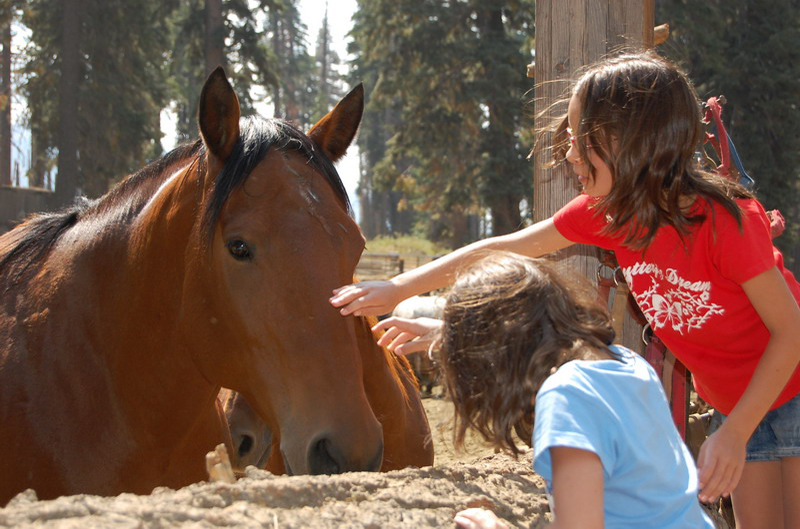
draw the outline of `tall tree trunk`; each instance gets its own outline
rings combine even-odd
[[[282,29],[278,21],[278,17],[272,14],[271,19],[271,25],[273,34],[272,39],[272,44],[273,52],[275,56],[277,64],[283,67],[284,63],[284,38]],[[282,93],[282,86],[280,80],[275,82],[273,97],[274,109],[274,117],[285,116],[285,109],[283,108]]]
[[[492,225],[492,235],[498,235],[510,233],[520,228],[521,224],[520,203],[522,196],[507,185],[508,174],[514,170],[513,162],[516,156],[515,149],[516,139],[514,135],[515,127],[515,116],[508,101],[514,100],[502,93],[503,99],[498,99],[499,95],[493,90],[484,101],[489,111],[489,122],[487,134],[496,162],[487,166],[488,193],[484,198],[491,211]],[[497,49],[504,49],[507,38],[501,9],[480,9],[477,14],[478,24],[487,43]],[[487,72],[495,72],[503,55],[489,58],[485,66]],[[497,91],[511,90],[511,87],[497,87]],[[489,75],[500,79],[499,75]]]
[[[328,5],[326,1],[325,12],[320,36],[319,53],[318,59],[320,63],[320,76],[319,95],[318,99],[322,104],[320,109],[324,111],[330,98],[328,82],[329,82],[330,45],[328,11]]]
[[[59,86],[59,124],[57,140],[58,152],[58,172],[55,195],[56,207],[72,203],[75,198],[79,182],[78,153],[78,112],[80,77],[80,53],[81,13],[84,0],[63,0],[61,47],[61,74]]]
[[[48,182],[45,182],[45,176],[47,172],[47,161],[46,148],[38,135],[32,132],[31,137],[31,164],[28,175],[29,187],[49,187]],[[35,113],[35,109],[31,109],[31,113]]]
[[[301,113],[302,99],[298,99],[297,81],[294,75],[284,75],[281,84],[285,89],[284,108],[284,118],[290,121],[296,122],[300,122]],[[296,60],[297,51],[294,46],[298,36],[294,24],[284,24],[284,49],[286,54],[280,64],[280,68],[285,71],[289,62]]]
[[[12,92],[11,87],[11,17],[2,29],[2,59],[2,69],[0,83],[0,185],[11,185],[11,96]]]
[[[224,50],[224,24],[222,12],[222,0],[205,0],[205,7],[206,25],[204,50],[206,69],[206,74],[208,74],[218,66],[225,65]]]
[[[489,206],[491,210],[492,228],[492,235],[497,235],[510,233],[515,231],[522,227],[522,220],[520,210],[520,198],[511,194],[504,195],[493,197]]]

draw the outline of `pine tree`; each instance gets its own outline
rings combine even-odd
[[[524,69],[530,60],[533,2],[496,0],[489,2],[474,0],[444,3],[431,0],[361,1],[353,33],[359,54],[355,71],[375,74],[376,82],[370,93],[370,112],[398,113],[384,155],[368,170],[373,174],[370,182],[361,181],[362,194],[366,183],[381,192],[398,191],[405,197],[397,206],[409,206],[419,213],[427,236],[459,245],[481,236],[476,219],[490,218],[489,229],[496,234],[510,232],[521,225],[520,203],[530,196],[530,167],[525,161],[526,150],[519,138],[526,125],[523,118],[523,97],[529,86]]]
[[[302,21],[294,1],[283,6],[271,19],[271,32],[269,36],[270,47],[275,57],[276,74],[272,93],[276,116],[287,119],[295,123],[302,129],[306,129],[315,123],[313,113],[316,82],[314,57],[309,53],[307,41],[307,28]]]
[[[312,122],[315,122],[326,114],[341,98],[345,93],[342,84],[342,77],[339,72],[341,61],[337,53],[332,47],[328,16],[328,5],[326,2],[326,8],[322,23],[317,37],[314,73],[317,81],[317,85],[312,112]]]
[[[411,233],[414,221],[413,209],[405,207],[405,201],[402,193],[393,189],[393,182],[387,182],[376,179],[374,168],[387,154],[389,141],[392,135],[392,131],[399,127],[402,113],[402,105],[397,101],[393,104],[368,97],[357,141],[359,146],[360,164],[360,177],[357,192],[360,211],[360,226],[368,240],[381,235]],[[352,32],[356,37],[349,45],[349,52],[357,57],[352,64],[348,78],[351,85],[363,82],[368,92],[375,95],[383,69],[391,67],[389,62],[381,58],[374,58],[370,55],[369,59],[365,60],[366,52],[360,47],[365,29],[364,11],[359,11],[356,15],[354,28]]]
[[[84,0],[64,0],[60,23],[60,73],[58,89],[58,125],[56,141],[58,152],[58,178],[56,182],[55,193],[56,204],[69,204],[74,200],[79,184],[78,150],[79,132],[78,115],[80,79],[82,75],[80,60],[81,30],[80,21]]]
[[[23,87],[30,111],[29,119],[34,143],[34,171],[39,175],[51,162],[42,156],[58,155],[58,176],[56,182],[57,205],[71,202],[78,191],[92,197],[103,194],[112,182],[140,167],[157,153],[161,152],[159,114],[167,99],[164,59],[165,50],[169,49],[169,33],[163,22],[174,7],[174,2],[148,0],[30,0],[21,21],[33,32],[24,69],[25,79]]]
[[[184,142],[196,137],[196,114],[200,90],[209,71],[219,65],[223,65],[239,96],[243,115],[253,114],[255,101],[264,95],[253,95],[257,88],[277,85],[277,66],[274,53],[263,36],[273,26],[274,20],[290,5],[290,0],[263,0],[253,3],[247,0],[179,0],[179,7],[172,20],[174,35],[174,51],[171,62],[171,73],[177,120],[178,140]]]
[[[800,115],[796,101],[800,88],[800,6],[796,0],[776,0],[772,2],[756,2],[752,0],[709,0],[702,2],[683,0],[658,0],[657,5],[658,23],[670,23],[671,37],[660,51],[685,67],[703,100],[711,96],[726,95],[727,103],[723,109],[723,117],[747,171],[756,180],[758,196],[767,209],[778,208],[787,219],[787,233],[775,240],[778,247],[791,250],[800,238]]]

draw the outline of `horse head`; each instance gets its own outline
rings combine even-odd
[[[287,473],[333,473],[355,470],[377,470],[381,464],[383,448],[382,431],[365,394],[361,362],[352,325],[342,325],[342,316],[327,302],[332,289],[350,281],[364,247],[364,238],[351,216],[345,192],[332,163],[342,157],[356,134],[363,110],[363,87],[356,87],[310,130],[307,136],[283,121],[254,118],[240,119],[239,101],[221,68],[211,73],[200,95],[199,126],[206,153],[200,201],[201,215],[192,232],[183,295],[181,320],[197,366],[210,382],[240,392],[280,441],[280,451]]]

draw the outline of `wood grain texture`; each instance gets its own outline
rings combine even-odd
[[[565,112],[569,86],[582,68],[622,49],[649,47],[653,46],[654,0],[612,0],[605,2],[594,0],[541,0],[536,3],[536,29],[535,98],[536,128],[539,132],[549,121]],[[544,133],[534,149],[534,188],[533,207],[534,221],[540,221],[551,216],[577,194],[575,178],[570,169],[564,166],[548,168],[550,136]],[[595,248],[576,245],[556,256],[595,282],[598,263]],[[627,315],[623,334],[617,341],[636,351],[642,351],[641,327]]]

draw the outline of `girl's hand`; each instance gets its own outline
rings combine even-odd
[[[745,464],[747,439],[743,438],[730,428],[726,428],[727,421],[702,444],[698,457],[699,491],[699,499],[703,502],[714,502],[721,496],[727,498],[737,485],[742,474]]]
[[[458,527],[470,529],[508,529],[508,525],[501,520],[491,511],[481,508],[471,508],[461,511],[455,515],[454,520]]]
[[[395,284],[390,281],[366,281],[348,285],[335,289],[329,301],[335,307],[340,308],[340,313],[345,316],[352,314],[356,316],[377,316],[390,313],[402,299]]]
[[[380,322],[372,327],[373,333],[382,330],[386,331],[377,342],[380,345],[400,355],[429,350],[433,342],[438,338],[443,322],[437,319],[424,317],[410,319],[395,317],[391,317]]]

